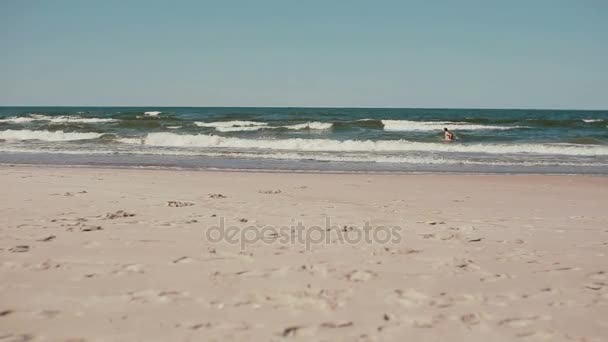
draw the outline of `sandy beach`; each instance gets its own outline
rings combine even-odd
[[[608,176],[384,174],[317,174],[35,167],[0,166],[0,341],[382,341],[605,341],[608,337]]]

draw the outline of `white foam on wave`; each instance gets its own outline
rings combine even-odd
[[[86,150],[46,149],[42,150],[32,147],[26,147],[4,146],[0,144],[0,152],[25,153],[40,153],[85,155],[100,154],[149,155],[188,156],[220,157],[258,159],[291,160],[299,161],[304,160],[311,160],[327,162],[367,162],[396,164],[394,163],[411,164],[442,165],[516,166],[567,166],[606,167],[608,164],[600,162],[594,163],[557,160],[553,161],[539,160],[513,160],[507,161],[493,160],[485,161],[469,160],[461,158],[448,158],[436,156],[394,156],[367,154],[349,155],[340,155],[275,151],[270,153],[232,152],[219,152],[188,150],[145,149],[141,150]],[[139,144],[142,140],[138,138],[125,138],[133,141]]]
[[[319,130],[325,130],[330,129],[333,125],[332,123],[314,122],[308,122],[299,124],[280,126],[269,126],[269,124],[265,122],[246,121],[237,120],[233,121],[209,122],[195,122],[196,126],[203,127],[213,128],[218,131],[223,132],[253,131],[265,129],[275,129],[284,128],[292,130],[300,130],[304,129]]]
[[[0,139],[9,140],[30,140],[53,141],[65,141],[84,140],[100,138],[103,135],[99,133],[87,132],[82,133],[78,132],[50,131],[42,130],[38,131],[30,130],[7,130],[3,131],[0,131]]]
[[[107,118],[86,118],[74,116],[49,116],[37,114],[32,114],[27,117],[11,117],[3,119],[0,119],[0,122],[13,123],[24,123],[36,121],[47,121],[53,123],[101,123],[114,122],[118,121],[117,119]]]
[[[157,116],[161,114],[163,112],[159,111],[148,111],[144,112],[144,115],[149,116]]]
[[[600,122],[604,120],[600,119],[582,119],[583,122],[588,123]]]
[[[185,135],[170,133],[150,133],[142,139],[143,144],[153,146],[178,147],[227,148],[248,149],[257,149],[303,151],[338,152],[408,152],[413,151],[436,152],[475,153],[502,154],[525,154],[529,153],[538,154],[585,156],[608,155],[608,146],[564,144],[474,144],[448,143],[435,143],[415,142],[404,140],[381,140],[377,141],[361,140],[302,139],[298,138],[286,139],[247,139],[232,137],[225,137],[209,135]]]
[[[284,126],[280,126],[282,127],[293,130],[309,129],[314,130],[324,130],[331,129],[333,125],[333,123],[318,122],[306,122],[308,123],[297,124]]]
[[[0,122],[9,123],[24,123],[31,122],[36,120],[35,118],[27,117],[10,117],[8,118],[0,119]]]
[[[267,126],[267,123],[263,122],[248,121],[238,120],[234,120],[232,121],[206,122],[201,122],[197,121],[193,123],[200,127],[219,128],[245,127],[254,127]]]
[[[259,130],[265,128],[268,124],[264,122],[247,121],[239,120],[235,120],[233,121],[207,122],[195,122],[195,125],[202,127],[213,128],[218,131],[223,132],[253,131]]]
[[[507,130],[521,128],[527,128],[522,126],[506,126],[486,125],[472,124],[464,122],[436,121],[422,121],[400,120],[380,120],[384,126],[384,130],[389,131],[441,131],[446,127],[452,130]]]
[[[217,127],[214,129],[220,132],[229,132],[250,131],[255,131],[267,128],[267,126],[243,126],[239,127]]]
[[[141,138],[120,138],[116,139],[116,141],[121,143],[128,144],[132,144],[139,145],[143,144],[143,139]]]

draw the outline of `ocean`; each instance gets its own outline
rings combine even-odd
[[[479,109],[417,109],[359,108],[257,108],[165,107],[0,107],[0,164],[26,164],[225,169],[378,172],[474,172],[608,174],[608,111]],[[450,142],[442,141],[444,126],[456,134],[457,140]]]

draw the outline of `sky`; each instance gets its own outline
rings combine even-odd
[[[84,1],[80,0],[1,0],[0,5],[0,105],[199,106],[242,106],[507,108],[608,109],[608,0],[417,1],[241,0],[192,1],[116,0]]]

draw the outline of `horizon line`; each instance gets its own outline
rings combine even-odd
[[[96,108],[103,107],[138,108],[271,108],[280,109],[293,108],[316,109],[411,109],[434,110],[444,110],[448,109],[463,110],[544,110],[567,111],[608,111],[608,109],[590,108],[580,109],[582,108],[569,108],[533,107],[526,108],[522,107],[442,107],[412,107],[390,106],[382,106],[378,107],[368,106],[356,106],[352,107],[348,106],[241,106],[232,106],[222,105],[218,106],[204,105],[205,106],[197,105],[179,105],[175,106],[165,105],[0,105],[0,108],[21,107],[31,107],[29,108],[42,107],[69,108],[86,107]]]

